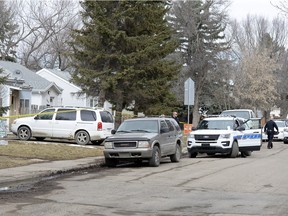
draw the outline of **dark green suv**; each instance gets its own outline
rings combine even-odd
[[[157,117],[150,118],[138,118],[126,120],[120,125],[117,131],[113,130],[112,133],[113,135],[107,138],[104,143],[105,148],[104,153],[106,165],[110,167],[116,166],[120,161],[131,161],[142,162],[142,160],[148,160],[150,166],[156,167],[160,165],[160,158],[169,156],[172,162],[179,162],[182,154],[182,132],[177,122],[173,118]]]

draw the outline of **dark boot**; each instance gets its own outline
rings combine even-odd
[[[273,148],[273,144],[271,140],[270,148],[272,149]]]
[[[268,141],[267,148],[270,149],[271,149],[271,141]]]

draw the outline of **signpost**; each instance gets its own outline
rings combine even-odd
[[[189,117],[190,115],[190,105],[194,105],[195,86],[194,81],[190,78],[189,78],[185,81],[184,86],[184,105],[187,105],[188,107],[188,125],[190,121]]]

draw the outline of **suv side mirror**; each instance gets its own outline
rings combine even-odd
[[[114,129],[112,129],[111,132],[112,135],[116,133],[116,130]]]
[[[245,130],[245,126],[243,125],[239,126],[236,128],[236,130],[243,131]]]

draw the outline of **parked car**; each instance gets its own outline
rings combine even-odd
[[[243,157],[250,156],[253,151],[259,151],[261,147],[262,143],[261,136],[261,124],[260,119],[252,119],[246,120],[242,118],[229,116],[224,116],[222,117],[209,117],[204,119],[198,124],[197,128],[188,134],[187,141],[187,146],[188,154],[190,158],[194,158],[200,153],[205,153],[208,155],[213,155],[218,153],[227,155],[232,158],[237,157],[240,151]]]
[[[287,127],[286,121],[282,120],[274,120],[274,121],[278,127],[279,131],[279,133],[274,135],[273,140],[285,141],[284,142],[284,143],[288,143],[288,125]],[[262,130],[262,140],[265,141],[268,139],[267,133],[266,135],[264,132],[265,124]],[[286,136],[287,138],[285,138]]]
[[[221,111],[223,112],[219,115],[222,116],[233,116],[243,118],[245,119],[256,118],[256,116],[254,112],[252,111],[254,110],[248,109],[233,109],[231,110],[227,110]]]
[[[106,164],[107,166],[112,167],[116,166],[120,161],[128,161],[141,162],[144,160],[148,160],[150,166],[156,167],[160,165],[160,158],[168,156],[172,162],[179,162],[182,152],[182,132],[178,124],[173,118],[158,117],[146,118],[138,118],[125,120],[119,127],[117,131],[113,130],[113,135],[107,138],[104,142],[104,153]]]
[[[111,135],[111,130],[114,129],[114,120],[112,115],[107,111],[102,109],[84,108],[72,108],[58,107],[54,108],[52,107],[46,109],[32,117],[25,117],[14,120],[11,126],[11,130],[13,134],[17,135],[20,140],[28,140],[34,137],[38,140],[43,140],[46,138],[51,138],[75,140],[76,144],[85,145],[91,141],[94,144],[99,144],[104,141],[105,138]]]

